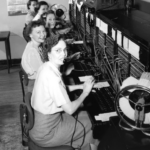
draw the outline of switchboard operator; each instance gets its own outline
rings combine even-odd
[[[39,68],[33,91],[31,100],[31,104],[34,110],[35,117],[35,121],[34,126],[30,131],[30,136],[33,141],[39,145],[43,147],[50,147],[61,145],[72,145],[75,149],[90,150],[92,146],[92,150],[96,150],[99,142],[95,139],[93,139],[92,135],[91,124],[90,119],[85,111],[78,112],[78,116],[73,117],[72,114],[77,111],[80,106],[84,100],[90,93],[95,82],[93,76],[82,85],[67,86],[69,90],[72,91],[76,89],[82,88],[83,90],[82,94],[74,101],[71,101],[67,93],[66,88],[62,79],[61,74],[59,70],[60,66],[64,64],[64,60],[67,56],[66,45],[65,40],[59,37],[52,41],[51,47],[47,53],[49,61],[45,63]]]

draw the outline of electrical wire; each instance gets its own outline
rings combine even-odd
[[[74,147],[72,146],[73,140],[73,139],[76,129],[77,121],[78,117],[78,113],[76,116],[76,119],[74,116],[75,120],[75,125],[74,129],[71,140],[71,147]]]
[[[105,66],[107,69],[109,73],[109,76],[110,74],[112,81],[113,79],[112,83],[114,86],[115,91],[118,92],[118,89],[120,89],[120,85],[118,81],[119,81],[118,78],[117,73],[116,75],[117,71],[116,70],[117,66],[116,68],[115,64],[116,66],[115,61],[112,61],[110,62],[106,53],[106,49],[109,47],[105,45],[103,52],[103,54],[101,54],[105,57],[102,57],[104,62],[108,63],[107,64],[107,67],[105,64]],[[114,55],[117,56],[119,55]],[[113,82],[114,81],[116,82]]]
[[[91,71],[95,73],[94,74],[95,77],[101,75],[101,72],[97,72],[99,71],[99,67],[98,67],[95,65],[90,64],[86,64],[82,62],[79,62],[85,66],[87,66],[87,65],[91,67],[95,67],[92,69],[86,69],[88,70],[82,69],[83,70],[74,69],[74,71],[86,71],[84,72],[89,71],[87,72]]]
[[[124,68],[120,66],[123,66],[125,63],[130,63],[124,60],[120,59],[120,58],[115,59],[114,66],[115,66],[114,72],[115,71],[115,74],[118,75],[118,78],[122,85],[122,82],[123,82],[123,77],[122,77],[122,70],[124,70]],[[128,76],[125,74],[124,75],[126,75],[125,78]],[[118,64],[118,67],[117,67]],[[118,69],[117,68],[118,68]]]
[[[84,142],[85,138],[85,128],[83,124],[78,120],[78,115],[79,115],[77,111],[77,115],[73,118],[75,118],[75,124],[74,131],[72,135],[71,142],[71,147],[74,147],[72,146],[73,140],[73,138],[76,130],[77,122],[80,123],[83,128],[84,133],[82,142],[80,146],[80,147],[74,149],[82,150],[81,149],[81,148]]]

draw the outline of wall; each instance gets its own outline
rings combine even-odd
[[[144,12],[150,14],[150,0],[134,0],[135,7]]]
[[[10,41],[11,51],[12,59],[16,59],[21,58],[23,52],[26,45],[26,41],[24,39],[22,35],[22,31],[24,26],[25,19],[25,15],[17,16],[8,16],[7,9],[7,0],[0,0],[0,31],[8,31],[8,29],[11,33],[10,37]],[[50,5],[55,4],[62,4],[68,8],[68,0],[44,0],[47,1]],[[5,60],[6,58],[5,47],[4,42],[0,42],[0,60]]]

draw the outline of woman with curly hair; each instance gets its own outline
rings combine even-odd
[[[98,140],[93,139],[92,131],[91,129],[92,125],[86,111],[82,111],[76,112],[82,103],[92,90],[95,81],[93,77],[89,78],[83,85],[77,85],[67,86],[64,84],[60,70],[61,65],[63,65],[64,61],[67,56],[66,44],[63,38],[59,37],[52,41],[47,53],[48,61],[43,64],[39,69],[37,73],[37,78],[36,78],[34,87],[31,99],[31,104],[34,110],[34,116],[35,116],[33,128],[29,132],[30,138],[38,145],[42,147],[53,147],[61,145],[70,145],[76,149],[89,150],[97,150]],[[71,91],[79,89],[83,89],[83,91],[79,97],[75,101],[71,101],[66,90]],[[75,112],[77,113],[76,116]]]
[[[46,25],[45,26],[47,30],[47,36],[48,38],[51,34],[51,36],[56,35],[64,34],[68,33],[71,29],[71,27],[63,28],[61,26],[59,21],[57,19],[56,21],[56,16],[54,11],[53,10],[49,10],[46,14],[46,20],[45,21]]]

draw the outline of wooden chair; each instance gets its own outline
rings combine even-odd
[[[24,98],[25,96],[25,88],[23,87],[27,86],[29,81],[27,73],[26,73],[22,67],[21,68],[19,72],[19,76],[22,90],[23,98],[23,102],[25,102]]]
[[[29,134],[29,130],[31,130],[34,124],[34,114],[33,110],[31,106],[31,92],[28,92],[25,96],[25,102],[24,104],[20,104],[20,118],[22,130],[23,134],[22,135],[23,142],[21,143],[25,146],[28,146],[29,150],[74,150],[71,146],[61,145],[63,146],[53,147],[41,147],[39,146],[30,139]]]

